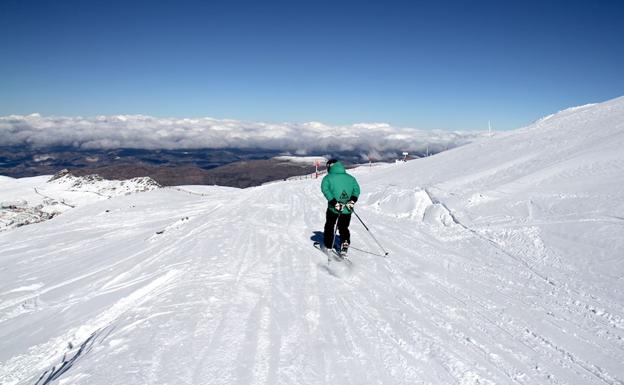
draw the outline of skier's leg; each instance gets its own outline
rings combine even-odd
[[[350,223],[351,218],[351,214],[342,214],[338,220],[338,231],[339,229],[341,243],[348,242],[350,245],[350,232],[348,228]]]
[[[334,228],[336,221],[339,215],[334,213],[328,208],[326,212],[326,220],[324,228],[324,243],[325,247],[329,249],[333,248]]]

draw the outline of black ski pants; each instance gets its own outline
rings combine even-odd
[[[350,243],[350,233],[348,228],[350,223],[351,218],[351,214],[337,214],[332,211],[328,208],[326,212],[326,220],[324,228],[324,244],[328,249],[333,247],[332,243],[334,235],[334,227],[338,219],[338,231],[340,235],[341,242],[343,243],[346,241]]]

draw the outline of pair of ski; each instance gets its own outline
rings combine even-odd
[[[324,248],[320,243],[321,242],[314,242],[314,247],[328,256],[328,262],[329,264],[332,258],[337,261],[350,263],[350,261],[347,256],[347,251],[345,250],[340,250],[340,251],[335,248],[329,249]]]

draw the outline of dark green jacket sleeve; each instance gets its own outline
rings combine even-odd
[[[353,191],[352,195],[357,198],[359,197],[360,193],[360,187],[357,181],[354,177],[352,177],[353,185]]]
[[[333,195],[330,184],[330,180],[329,175],[326,175],[323,179],[321,183],[321,190],[323,194],[328,201],[330,201],[335,198]]]

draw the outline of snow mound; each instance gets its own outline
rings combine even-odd
[[[449,227],[455,225],[455,222],[451,214],[446,207],[440,204],[433,204],[428,206],[425,212],[423,219],[424,222],[430,224],[441,225],[445,227]]]
[[[370,193],[366,193],[361,199],[362,203],[372,208],[377,212],[384,215],[405,219],[418,219],[423,220],[428,209],[433,203],[427,192],[419,188],[411,189],[401,188],[394,186],[389,186]]]
[[[0,183],[4,183],[9,182],[15,179],[15,178],[0,175]]]
[[[434,201],[426,189],[416,188],[408,189],[395,186],[388,186],[370,193],[364,194],[361,200],[361,205],[365,205],[379,214],[405,220],[415,220],[434,225],[446,227],[455,225],[454,218],[446,207],[438,202]]]

